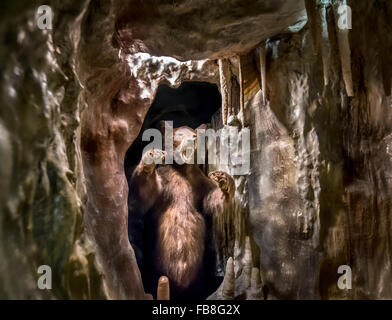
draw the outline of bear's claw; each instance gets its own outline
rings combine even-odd
[[[216,183],[217,186],[227,195],[233,198],[235,189],[235,184],[233,179],[230,175],[225,172],[221,171],[213,171],[208,174],[209,178]]]
[[[167,153],[163,150],[157,149],[151,149],[144,154],[142,158],[143,163],[148,165],[157,164],[163,164],[165,160],[166,154]]]

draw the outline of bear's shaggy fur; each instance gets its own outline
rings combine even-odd
[[[197,298],[205,298],[207,288],[217,281],[214,274],[215,264],[211,233],[214,216],[222,215],[228,206],[234,194],[234,182],[231,176],[221,171],[210,172],[208,178],[196,164],[182,164],[163,165],[147,164],[144,157],[154,155],[164,159],[166,153],[161,150],[152,150],[149,155],[144,155],[139,164],[134,171],[130,183],[130,202],[142,212],[142,216],[134,216],[135,220],[143,219],[144,227],[142,248],[132,240],[132,229],[130,235],[137,257],[143,255],[143,262],[141,268],[146,291],[154,294],[158,278],[163,275],[169,277],[172,298],[190,297]],[[196,139],[195,131],[187,126],[174,129],[174,149],[181,144],[182,139]]]

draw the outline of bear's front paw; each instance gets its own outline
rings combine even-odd
[[[216,184],[225,194],[231,198],[234,196],[235,188],[235,184],[233,178],[228,174],[222,171],[213,171],[208,174],[209,178],[216,183]]]
[[[158,164],[163,164],[165,160],[166,154],[167,153],[163,150],[157,149],[152,149],[148,151],[142,156],[142,162],[144,169],[152,169]]]

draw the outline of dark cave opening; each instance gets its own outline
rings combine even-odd
[[[124,164],[125,173],[127,178],[129,190],[134,187],[130,179],[135,168],[141,160],[144,147],[151,142],[142,140],[143,131],[151,128],[160,129],[162,120],[173,121],[173,128],[185,126],[195,129],[202,124],[210,124],[211,120],[220,117],[221,97],[217,85],[205,82],[184,82],[177,89],[166,85],[159,86],[154,100],[145,118],[139,135],[127,151]],[[141,272],[145,291],[152,294],[156,299],[156,287],[158,279],[152,272],[153,259],[148,242],[153,224],[150,212],[142,212],[142,209],[134,204],[128,198],[128,236],[135,253],[138,265]],[[176,297],[171,297],[175,299],[205,299],[217,289],[223,278],[216,273],[216,258],[215,253],[206,249],[203,262],[205,268],[213,269],[214,276],[210,275],[203,279],[209,286],[195,287]],[[206,243],[211,240],[212,235],[206,234]],[[201,168],[206,174],[206,167]],[[211,221],[206,221],[206,224],[211,224]]]
[[[160,121],[164,120],[173,121],[173,127],[187,126],[193,129],[204,123],[210,123],[212,117],[221,107],[221,96],[217,86],[207,82],[184,82],[177,88],[172,88],[167,85],[160,85],[158,89],[154,100],[144,120],[140,133],[128,150],[125,159],[125,170],[127,177],[131,174],[134,168],[139,162],[141,158],[143,149],[150,142],[142,142],[142,136],[143,132],[150,128],[160,129]]]

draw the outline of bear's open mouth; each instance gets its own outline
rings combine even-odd
[[[196,145],[195,147],[196,141],[192,141],[194,142],[189,142],[185,144],[185,143],[178,148],[178,152],[181,158],[181,162],[188,164],[195,163],[195,151]]]
[[[173,121],[174,130],[179,127],[186,126],[195,130],[200,124],[209,124],[221,118],[221,96],[216,85],[205,82],[185,82],[177,89],[164,85],[160,86],[153,102],[145,118],[139,135],[127,151],[124,164],[125,171],[130,190],[138,186],[130,185],[130,179],[135,168],[142,156],[143,149],[150,141],[142,141],[143,131],[153,128],[160,129],[160,121]],[[140,207],[128,201],[128,231],[129,239],[134,250],[142,277],[145,291],[155,296],[158,277],[163,275],[156,275],[150,267],[157,262],[149,249],[149,237],[153,237],[147,224],[152,224],[151,217],[151,212],[144,213],[144,217],[140,218]],[[218,272],[219,266],[215,256],[205,253],[203,260],[203,264],[208,266],[216,276],[207,286],[196,286],[182,294],[181,299],[205,299],[216,290],[222,280],[222,274]],[[189,163],[195,155],[196,139],[193,143],[183,142],[174,152],[178,149],[184,163]],[[207,176],[208,173],[208,164],[200,167]],[[212,238],[212,234],[206,234],[207,238]],[[206,239],[199,239],[205,242]]]

